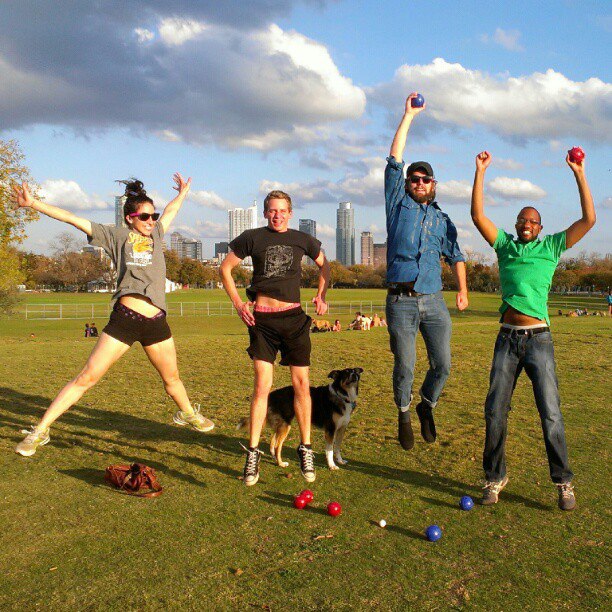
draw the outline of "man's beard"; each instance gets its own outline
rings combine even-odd
[[[421,204],[425,204],[431,202],[435,200],[436,192],[435,187],[430,194],[426,195],[418,195],[409,189],[408,194],[414,201]]]

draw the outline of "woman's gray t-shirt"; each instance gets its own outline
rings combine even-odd
[[[111,304],[115,303],[121,296],[131,294],[138,294],[150,299],[151,303],[166,312],[165,291],[166,265],[163,250],[163,239],[164,231],[161,223],[156,223],[151,236],[145,236],[128,228],[119,228],[91,222],[92,235],[88,237],[88,242],[94,246],[102,247],[110,257],[117,271],[117,289],[112,298]]]

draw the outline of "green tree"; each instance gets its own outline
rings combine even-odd
[[[28,168],[24,164],[24,156],[15,140],[4,141],[0,140],[0,312],[9,313],[16,300],[16,286],[24,280],[24,275],[20,269],[19,264],[20,260],[14,247],[19,244],[26,238],[25,227],[27,223],[38,218],[36,212],[28,208],[14,210],[11,200],[11,192],[13,183],[31,182]]]

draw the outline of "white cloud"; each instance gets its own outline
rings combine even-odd
[[[504,199],[514,199],[518,200],[529,199],[534,199],[538,200],[546,197],[546,192],[541,188],[529,181],[517,178],[501,177],[497,177],[487,184],[487,190]]]
[[[428,107],[424,115],[426,126],[429,119],[429,129],[433,128],[432,121],[449,126],[469,129],[476,125],[481,125],[504,138],[547,141],[579,137],[584,140],[608,142],[612,133],[612,85],[597,78],[591,78],[581,82],[571,80],[562,74],[551,69],[543,73],[536,72],[529,75],[516,77],[493,75],[481,71],[468,69],[458,63],[450,63],[441,58],[437,58],[427,65],[404,65],[397,69],[393,80],[369,90],[372,100],[386,107],[397,116],[398,109],[398,92],[418,90],[427,92],[426,99]]]
[[[228,228],[227,224],[218,223],[209,221],[196,220],[194,225],[177,224],[173,223],[171,227],[170,232],[176,231],[191,237],[200,239],[201,238],[228,239]]]
[[[487,43],[491,41],[510,51],[524,51],[524,47],[518,42],[521,36],[521,32],[517,30],[505,30],[498,27],[492,36],[485,34],[481,36],[482,42]]]
[[[169,46],[179,46],[192,39],[197,37],[202,32],[208,28],[205,23],[191,19],[183,19],[176,17],[162,19],[158,29],[161,38],[164,43]]]
[[[524,168],[524,164],[518,161],[511,158],[502,158],[496,157],[498,158],[494,158],[494,165],[499,168],[503,169],[512,170],[520,170]]]
[[[336,238],[336,229],[329,225],[321,223],[317,223],[317,236],[327,238]]]
[[[442,202],[449,200],[455,200],[461,202],[468,202],[471,200],[472,188],[472,184],[465,180],[452,180],[438,183],[436,187],[436,197]]]
[[[143,28],[134,28],[134,33],[135,33],[139,43],[144,43],[152,40],[156,36],[153,32],[147,29]]]
[[[228,210],[236,207],[233,203],[223,198],[213,191],[202,190],[192,191],[188,194],[188,200],[193,202],[203,207],[218,210]]]
[[[90,196],[84,192],[77,182],[71,180],[55,179],[50,179],[44,181],[41,185],[39,193],[48,203],[56,206],[70,210],[95,210],[111,208],[114,205],[105,201],[95,195]]]
[[[612,196],[608,196],[601,201],[599,205],[599,208],[606,209],[612,209]]]

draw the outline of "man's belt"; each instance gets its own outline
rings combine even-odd
[[[424,294],[414,291],[414,282],[409,283],[395,283],[388,287],[388,295],[404,295],[410,297],[416,297]]]
[[[528,329],[513,329],[502,325],[500,331],[507,334],[512,335],[526,336],[529,338],[536,334],[550,331],[550,327],[540,327]]]

